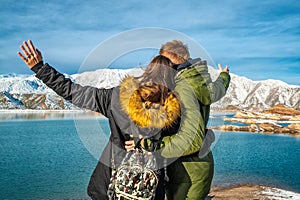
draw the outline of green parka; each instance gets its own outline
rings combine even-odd
[[[179,130],[176,134],[163,137],[160,145],[162,157],[169,158],[167,169],[167,175],[169,180],[166,184],[166,192],[169,200],[195,199],[194,200],[204,199],[209,193],[214,171],[214,164],[212,152],[210,152],[204,156],[199,156],[199,150],[201,149],[206,132],[205,132],[209,117],[211,103],[215,102],[224,96],[229,85],[230,77],[228,73],[222,72],[219,76],[216,81],[212,82],[207,66],[206,61],[202,61],[198,59],[189,62],[193,64],[187,66],[178,73],[175,80],[176,84],[175,91],[178,95],[181,103],[181,122]]]

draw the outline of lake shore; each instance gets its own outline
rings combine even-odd
[[[235,199],[256,200],[266,200],[270,199],[279,200],[293,200],[300,199],[300,194],[295,192],[290,191],[269,186],[259,185],[249,184],[245,184],[243,185],[237,185],[226,187],[220,187],[216,186],[212,187],[210,194],[208,199],[215,200],[231,200]]]
[[[0,112],[0,121],[13,121],[18,120],[16,121],[25,120],[47,120],[66,119],[100,119],[105,118],[104,116],[98,113],[86,110],[48,110],[26,109],[1,109]]]
[[[56,109],[49,110],[41,109],[0,109],[0,114],[1,112],[6,113],[52,113],[50,112],[59,113],[84,113],[86,112],[87,113],[91,111],[79,110],[72,110],[60,109],[62,110]]]

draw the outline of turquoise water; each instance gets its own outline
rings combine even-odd
[[[0,155],[1,159],[0,164],[0,178],[1,182],[0,189],[0,199],[78,199],[87,198],[86,189],[90,176],[98,161],[86,150],[78,136],[74,124],[74,120],[55,120],[35,121],[20,121],[0,122]]]
[[[78,136],[75,126],[74,120],[66,119],[58,120],[36,120],[14,121],[0,121],[0,178],[1,182],[0,189],[0,199],[87,199],[86,190],[90,175],[97,163],[97,159],[89,153]],[[255,183],[271,185],[295,191],[300,192],[300,139],[287,136],[277,135],[267,135],[244,133],[223,133],[217,132],[219,137],[213,149],[215,160],[215,168],[214,185],[229,185],[239,183]],[[99,123],[106,134],[109,134],[107,121],[98,119]]]
[[[300,139],[288,136],[280,135],[267,135],[242,132],[236,133],[230,132],[222,133],[222,134],[215,147],[213,150],[215,158],[215,171],[214,184],[223,185],[230,185],[236,183],[251,183],[271,185],[290,190],[300,192]]]

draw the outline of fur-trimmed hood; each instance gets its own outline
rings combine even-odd
[[[144,101],[138,91],[139,86],[139,82],[135,77],[128,76],[121,81],[120,88],[120,102],[122,110],[124,111],[135,124],[142,128],[164,128],[169,126],[173,124],[180,115],[180,103],[174,94],[175,93],[170,92],[162,105],[158,103],[152,103],[148,101]]]

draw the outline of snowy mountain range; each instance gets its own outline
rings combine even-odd
[[[248,109],[252,108],[265,109],[277,104],[284,104],[285,106],[292,107],[296,109],[300,109],[300,86],[290,85],[282,81],[276,80],[253,81],[247,78],[236,75],[231,73],[231,82],[226,96],[211,106],[215,109],[225,109],[231,108]],[[33,75],[27,75],[9,74],[7,75],[0,75],[0,109],[79,109],[57,95]],[[82,85],[87,85],[105,88],[110,88],[118,85],[121,80],[127,75],[137,76],[142,74],[143,70],[139,68],[122,70],[120,69],[101,69],[91,72],[85,72],[80,74],[66,75],[65,76]],[[211,74],[213,81],[218,75],[218,71],[209,66],[209,71]]]

